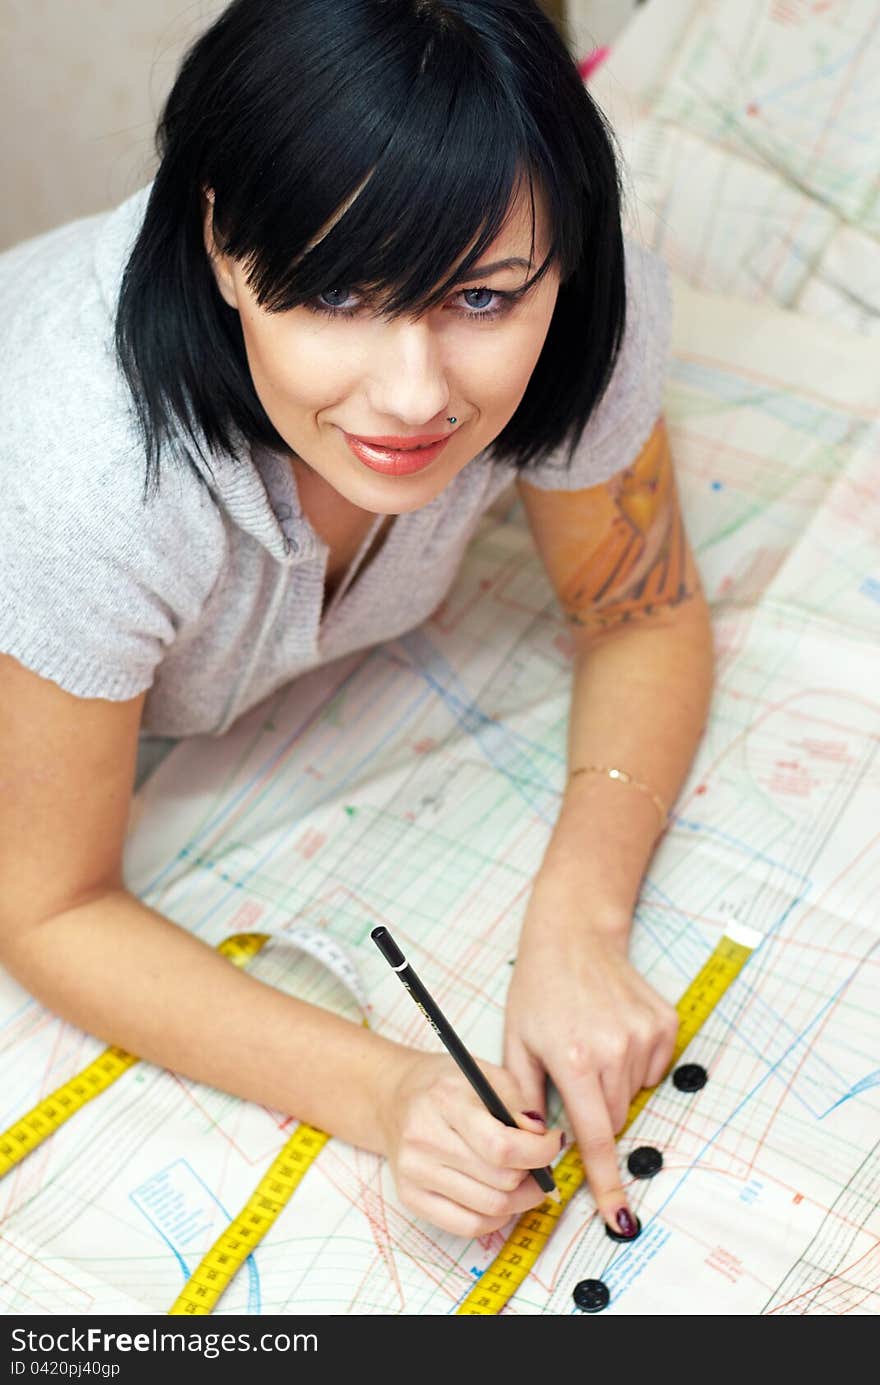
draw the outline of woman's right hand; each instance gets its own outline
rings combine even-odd
[[[381,1117],[388,1159],[400,1199],[408,1209],[446,1231],[468,1238],[486,1235],[503,1227],[508,1221],[540,1203],[545,1196],[529,1170],[551,1164],[563,1145],[561,1129],[546,1130],[542,1121],[522,1113],[519,1086],[505,1069],[480,1061],[480,1068],[522,1128],[507,1127],[491,1115],[450,1056],[415,1053],[386,1099]]]

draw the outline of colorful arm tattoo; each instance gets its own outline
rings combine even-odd
[[[682,604],[700,591],[699,577],[684,531],[664,422],[661,417],[634,463],[606,484],[579,491],[544,491],[521,482],[519,488],[539,552],[569,622],[594,632]]]

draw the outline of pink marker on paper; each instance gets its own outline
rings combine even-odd
[[[578,71],[584,81],[588,81],[592,74],[609,55],[611,50],[609,46],[601,46],[594,49],[578,62]]]

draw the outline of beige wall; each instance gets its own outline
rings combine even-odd
[[[152,176],[154,123],[185,48],[225,5],[225,0],[0,0],[0,249],[67,220],[115,205]],[[576,57],[591,40],[606,42],[634,8],[634,0],[565,0]]]
[[[67,220],[115,204],[150,178],[153,168],[153,139],[155,120],[185,47],[223,6],[220,0],[45,0],[0,0],[0,43],[3,55],[0,93],[0,248]]]

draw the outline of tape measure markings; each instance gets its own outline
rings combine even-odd
[[[106,1090],[140,1059],[118,1046],[110,1046],[79,1073],[52,1092],[0,1135],[0,1179],[59,1128],[89,1101]],[[355,997],[363,1013],[367,1011],[367,999],[355,967],[337,942],[320,931],[305,925],[296,925],[276,934],[253,932],[232,934],[217,945],[217,950],[236,966],[246,966],[271,938],[286,942],[309,954],[330,970]]]
[[[0,1135],[0,1179],[81,1109],[86,1104],[105,1091],[140,1059],[116,1045],[106,1049],[83,1070],[51,1093]],[[252,959],[268,939],[269,934],[234,934],[220,943],[217,950],[236,965],[243,966]]]
[[[169,1310],[169,1315],[205,1315],[210,1313],[240,1267],[272,1226],[315,1159],[330,1138],[326,1133],[306,1124],[300,1124],[263,1176],[245,1205],[207,1252]]]
[[[556,1226],[562,1210],[585,1180],[585,1169],[576,1145],[567,1149],[552,1170],[560,1195],[559,1204],[549,1198],[520,1217],[501,1251],[469,1291],[456,1310],[456,1315],[497,1315],[529,1274]],[[762,935],[741,925],[735,929],[728,929],[676,1005],[679,1021],[679,1031],[665,1079],[762,939]],[[656,1086],[640,1090],[631,1102],[625,1122],[618,1136],[623,1135],[638,1117],[656,1090]]]
[[[206,1315],[210,1313],[240,1268],[274,1223],[318,1154],[331,1137],[316,1127],[303,1123],[297,1127],[241,1210],[204,1256],[168,1311],[169,1315]],[[357,972],[343,948],[327,935],[305,925],[285,931],[282,936],[323,964],[354,994],[366,1022],[368,1002]]]
[[[243,1208],[210,1248],[168,1312],[172,1315],[198,1315],[210,1313],[240,1267],[273,1224],[330,1136],[314,1127],[300,1123],[268,1169]],[[531,1270],[556,1227],[562,1211],[586,1178],[578,1147],[571,1146],[553,1168],[561,1201],[547,1200],[522,1216],[501,1251],[455,1311],[459,1314],[494,1314],[500,1311]],[[140,1059],[114,1045],[103,1052],[79,1074],[62,1085],[0,1135],[0,1178],[86,1104],[115,1082]],[[678,1002],[679,1031],[671,1062],[671,1070],[761,940],[761,935],[739,924],[727,932]],[[357,998],[364,1011],[367,1004],[356,972],[335,942],[304,927],[278,935],[325,963]],[[234,965],[245,966],[272,936],[264,933],[233,934],[217,947]],[[643,1089],[632,1101],[621,1134],[635,1121],[657,1088]]]
[[[208,1315],[243,1263],[272,1226],[330,1136],[315,1127],[299,1123],[243,1207],[207,1252],[169,1310],[169,1315]],[[0,1177],[58,1129],[87,1102],[105,1090],[140,1059],[120,1048],[111,1047],[0,1135]],[[334,939],[307,925],[297,925],[276,935],[325,965],[355,997],[365,1017],[369,1004],[357,971],[345,951]],[[246,966],[273,935],[265,933],[233,933],[218,945],[218,951],[236,966]]]

